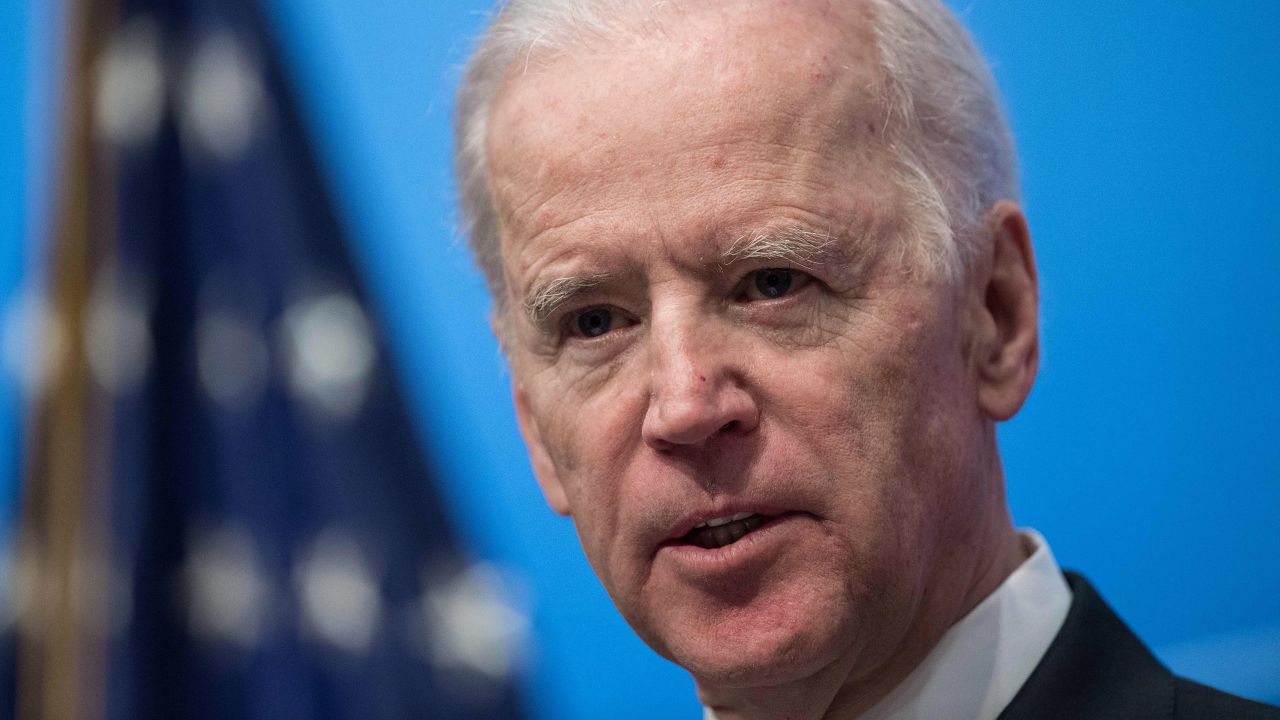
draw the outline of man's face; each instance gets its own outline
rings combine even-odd
[[[889,173],[882,136],[886,114],[874,91],[881,81],[869,32],[860,38],[806,13],[744,11],[729,7],[686,14],[650,38],[533,61],[513,73],[495,109],[489,137],[493,189],[503,229],[503,254],[513,316],[506,339],[515,371],[518,412],[540,481],[554,507],[573,516],[588,558],[625,617],[652,647],[711,684],[778,684],[834,665],[869,674],[905,636],[944,579],[950,558],[972,543],[973,522],[994,503],[983,473],[990,427],[974,402],[975,383],[967,356],[967,291],[904,273],[905,204]],[[699,526],[747,514],[717,529]]]

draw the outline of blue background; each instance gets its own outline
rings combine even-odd
[[[1280,700],[1280,414],[1280,285],[1280,6],[1272,2],[1045,2],[974,0],[959,8],[997,70],[1023,159],[1025,195],[1042,271],[1045,356],[1036,390],[1024,412],[1001,430],[1015,519],[1046,534],[1063,565],[1083,570],[1143,637],[1178,671],[1256,697]],[[355,3],[338,0],[268,0],[321,155],[355,235],[357,261],[384,318],[424,444],[439,461],[456,521],[480,553],[522,571],[533,597],[538,646],[529,686],[534,707],[546,718],[590,718],[607,704],[619,718],[697,717],[692,682],[641,644],[619,618],[583,558],[571,525],[546,509],[532,479],[510,409],[508,375],[487,328],[487,299],[461,243],[449,169],[452,98],[471,39],[484,23],[488,2],[424,0]],[[11,298],[21,278],[36,279],[34,238],[48,210],[57,71],[56,2],[0,3],[0,92],[24,101],[0,112],[0,300]],[[0,388],[0,488],[11,505],[16,464],[14,379],[6,374]]]

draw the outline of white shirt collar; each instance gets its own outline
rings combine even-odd
[[[859,720],[995,720],[1039,664],[1065,620],[1073,596],[1045,539],[1034,530],[1023,530],[1021,536],[1033,548],[1032,553],[1003,583],[947,632],[921,664],[888,695],[865,714]],[[715,720],[714,714],[707,708],[704,720]]]

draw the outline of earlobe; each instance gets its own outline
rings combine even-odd
[[[557,513],[563,516],[571,515],[571,508],[555,467],[551,460],[533,417],[524,391],[517,382],[513,388],[514,402],[519,428],[528,449],[535,476],[550,507]]]
[[[1029,395],[1038,370],[1039,352],[1038,319],[1038,280],[1029,229],[1021,209],[1011,202],[1000,202],[993,208],[988,225],[990,257],[981,294],[983,330],[974,358],[977,374],[979,405],[988,416],[997,421],[1007,420],[1018,412]]]

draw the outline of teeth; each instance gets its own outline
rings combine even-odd
[[[704,525],[698,527],[717,527],[752,517],[755,513],[743,512],[727,517],[718,518],[707,521]]]
[[[713,549],[723,547],[735,543],[747,534],[763,526],[768,521],[765,517],[749,513],[742,513],[726,519],[722,518],[711,520],[695,529],[685,538],[685,542],[707,549]]]

